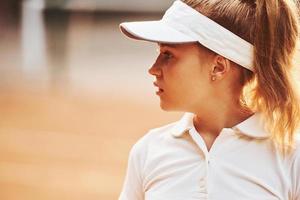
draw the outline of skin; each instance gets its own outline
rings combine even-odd
[[[239,98],[242,88],[240,81],[241,72],[241,68],[227,59],[195,43],[188,43],[172,45],[166,44],[158,44],[159,54],[153,66],[149,69],[149,73],[156,78],[155,85],[164,90],[159,94],[160,100],[160,107],[166,111],[179,111],[195,113],[194,121],[194,125],[197,131],[203,138],[209,151],[209,149],[223,128],[230,128],[250,117],[254,113],[240,105]],[[215,80],[211,79],[215,76]]]

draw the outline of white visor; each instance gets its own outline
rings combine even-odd
[[[120,24],[120,28],[123,33],[129,37],[135,39],[161,43],[165,43],[174,44],[183,43],[198,42],[207,48],[228,59],[254,72],[253,63],[253,45],[207,17],[186,4],[179,0],[176,0],[170,8],[166,12],[161,20],[155,21],[125,22]]]

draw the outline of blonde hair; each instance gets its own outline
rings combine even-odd
[[[299,34],[298,17],[296,2],[291,0],[198,0],[182,0],[187,4],[234,33],[254,45],[254,58],[253,65],[256,72],[254,73],[242,67],[242,72],[241,81],[243,85],[243,89],[240,98],[240,102],[253,111],[262,113],[266,128],[271,134],[271,138],[284,154],[290,152],[294,148],[296,133],[300,123],[300,103],[299,94],[295,77],[296,72],[294,68],[295,64],[294,59],[297,52],[297,43]]]

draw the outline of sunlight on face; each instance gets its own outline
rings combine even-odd
[[[160,105],[163,110],[174,111],[188,111],[193,110],[194,107],[199,107],[199,104],[207,99],[209,95],[210,87],[209,66],[211,63],[214,53],[201,46],[196,43],[188,43],[186,44],[159,44],[159,54],[153,66],[149,69],[149,73],[156,78],[155,84],[160,90],[156,93],[160,98]]]

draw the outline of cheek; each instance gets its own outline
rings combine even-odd
[[[202,91],[207,87],[208,79],[205,72],[201,68],[201,66],[197,59],[192,59],[182,60],[184,61],[174,63],[164,66],[163,71],[163,75],[166,85],[170,90],[170,92],[179,93],[181,94],[198,93]]]
[[[190,77],[186,77],[186,79],[182,80],[182,86],[180,86],[182,91],[183,91],[183,95],[184,95],[189,99],[193,100],[193,99],[197,101],[205,99],[208,95],[210,88],[210,86],[207,81],[207,78],[203,76],[199,75],[192,74]]]

